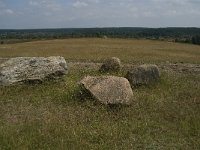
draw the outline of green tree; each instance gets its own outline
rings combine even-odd
[[[197,35],[192,37],[192,42],[193,44],[197,44],[200,45],[200,35]]]

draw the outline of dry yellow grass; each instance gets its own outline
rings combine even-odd
[[[134,95],[131,105],[127,107],[121,106],[106,106],[99,103],[81,89],[77,83],[86,75],[103,75],[95,69],[70,67],[70,63],[68,63],[70,69],[68,74],[61,81],[51,81],[40,84],[33,85],[27,84],[8,87],[0,87],[0,150],[12,149],[17,150],[29,149],[33,150],[44,149],[54,150],[71,149],[92,149],[96,150],[107,149],[111,150],[122,149],[168,149],[199,150],[200,146],[200,77],[199,73],[190,72],[162,72],[161,79],[158,83],[133,89]],[[147,62],[151,62],[180,61],[194,63],[200,63],[200,46],[145,40],[101,39],[68,39],[62,40],[42,41],[7,45],[0,45],[0,57],[29,56],[42,56],[59,55],[63,56],[69,61],[73,60],[76,61],[100,61],[105,58],[113,56],[117,56],[124,62],[138,63]],[[118,75],[123,76],[127,70],[122,71]]]
[[[0,45],[0,57],[5,57],[28,56],[48,56],[57,55],[64,56],[69,62],[74,60],[79,61],[94,61],[96,62],[101,61],[106,58],[114,56],[119,57],[122,61],[126,62],[137,63],[157,63],[169,61],[172,62],[199,63],[200,63],[200,46],[188,44],[174,43],[163,41],[140,40],[124,39],[111,39],[89,38],[85,38],[81,39],[72,39],[54,40],[31,42],[14,44],[6,45]]]

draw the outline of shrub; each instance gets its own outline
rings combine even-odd
[[[192,42],[193,44],[197,44],[200,45],[200,35],[197,35],[192,37]]]

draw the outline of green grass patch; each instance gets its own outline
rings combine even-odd
[[[116,106],[112,107],[103,105],[93,99],[89,96],[84,94],[84,92],[77,83],[86,75],[99,75],[99,73],[92,71],[86,71],[81,70],[70,72],[64,79],[59,81],[45,82],[43,84],[27,85],[21,85],[9,87],[0,87],[0,149],[13,149],[17,150],[28,149],[82,149],[200,149],[200,86],[200,76],[189,74],[162,73],[162,77],[160,82],[156,84],[148,86],[144,86],[133,89],[134,95],[131,106]],[[124,72],[117,74],[123,76]]]

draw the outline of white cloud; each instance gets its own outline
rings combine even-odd
[[[97,0],[84,0],[90,3],[99,3],[101,1]]]
[[[200,18],[200,0],[20,0],[20,5],[18,4],[18,0],[0,0],[0,28],[2,28],[4,21],[4,25],[8,24],[14,26],[9,28],[15,28],[18,24],[21,28],[42,27],[92,27],[115,26],[145,26],[152,27],[175,26],[200,26],[200,20],[196,18]]]
[[[75,3],[74,1],[72,5],[74,5],[72,6],[77,8],[86,7],[92,4],[94,5],[95,3],[95,5],[99,3],[101,1],[99,0],[77,0],[79,1],[76,0]]]
[[[7,14],[13,14],[14,12],[14,11],[10,9],[6,9],[5,12]]]
[[[45,11],[60,11],[62,7],[60,3],[59,3],[55,0],[30,0],[29,3],[29,5],[34,7],[38,7],[44,10]]]
[[[77,1],[73,3],[73,6],[77,8],[86,7],[89,5],[85,2],[79,1]]]
[[[0,15],[3,15],[1,16],[6,15],[10,15],[14,14],[14,11],[11,9],[7,8],[6,4],[2,1],[0,1]]]
[[[4,16],[5,15],[13,15],[14,13],[14,11],[10,9],[1,9],[0,11],[0,15]]]
[[[28,3],[32,6],[39,6],[39,3],[36,1],[32,1],[32,0]]]

